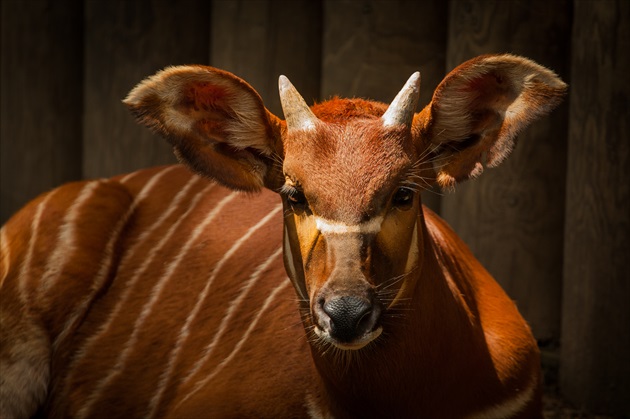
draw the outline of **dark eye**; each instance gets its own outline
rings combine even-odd
[[[398,208],[402,209],[406,209],[410,208],[413,202],[414,192],[412,189],[405,187],[399,187],[394,194],[392,198],[392,205]]]
[[[302,209],[306,206],[307,202],[306,198],[303,192],[297,189],[293,189],[288,195],[287,198],[289,203],[294,210],[298,209]]]

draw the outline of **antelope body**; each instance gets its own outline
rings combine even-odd
[[[168,417],[369,418],[541,417],[540,360],[535,340],[514,304],[443,220],[421,205],[420,191],[436,183],[444,188],[481,173],[484,163],[493,167],[509,154],[516,134],[533,120],[555,108],[567,88],[554,73],[526,59],[506,54],[477,57],[453,70],[437,88],[431,103],[415,114],[420,79],[416,72],[390,105],[357,99],[332,99],[309,108],[287,78],[280,77],[280,91],[286,122],[267,112],[254,88],[230,73],[199,65],[168,68],[138,85],[125,101],[139,120],[166,137],[185,166],[173,166],[143,170],[116,178],[68,184],[40,196],[20,211],[0,230],[0,318],[2,326],[0,408],[1,417]]]

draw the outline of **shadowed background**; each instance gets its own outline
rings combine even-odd
[[[509,52],[529,57],[557,72],[571,87],[564,105],[520,135],[518,148],[500,168],[486,171],[479,179],[458,186],[456,194],[425,193],[422,200],[447,220],[515,301],[531,325],[544,353],[543,362],[559,370],[561,392],[579,408],[621,416],[630,416],[630,314],[630,271],[628,264],[630,233],[630,159],[629,142],[630,2],[623,0],[488,1],[264,0],[3,0],[1,7],[0,139],[0,218],[2,222],[34,196],[69,180],[102,177],[175,161],[168,144],[135,123],[121,101],[136,83],[165,66],[192,63],[208,64],[231,71],[248,81],[261,95],[270,110],[282,117],[277,90],[277,76],[286,74],[308,102],[323,100],[333,95],[365,97],[390,102],[412,72],[422,72],[421,107],[428,103],[435,85],[456,65],[479,54]]]

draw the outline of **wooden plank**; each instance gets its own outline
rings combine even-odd
[[[625,0],[608,0],[597,2],[575,1],[572,54],[572,71],[568,158],[561,360],[560,381],[562,391],[578,406],[620,417],[630,417],[630,361],[630,311],[627,306],[630,295],[630,270],[627,263],[630,250],[630,108],[628,100],[630,96],[630,3]]]
[[[278,77],[282,74],[286,75],[309,103],[320,98],[321,24],[321,2],[317,0],[235,0],[233,1],[214,1],[212,9],[212,65],[232,72],[245,80],[257,90],[269,111],[283,118],[278,92]]]
[[[476,255],[517,303],[521,312],[531,325],[536,337],[543,342],[558,340],[560,331],[560,304],[561,292],[566,153],[566,125],[567,105],[564,104],[549,116],[537,122],[520,135],[518,146],[509,159],[498,169],[488,170],[478,179],[458,185],[456,193],[442,198],[442,215],[468,244]],[[450,1],[450,14],[447,65],[450,69],[468,59],[481,54],[511,52],[529,57],[554,70],[567,81],[567,60],[570,7],[566,1]]]
[[[429,103],[434,89],[444,76],[445,62],[447,3],[431,1],[325,0],[324,5],[324,34],[322,80],[322,97],[327,98],[334,95],[349,97],[363,97],[389,103],[402,87],[410,75],[416,71],[421,71],[422,83],[419,109]],[[439,213],[440,197],[437,190],[425,192],[422,198],[424,203]]]
[[[81,149],[82,7],[71,0],[3,0],[1,6],[0,101],[0,223],[4,223],[13,213],[36,195],[61,183],[81,177]]]
[[[111,1],[86,1],[85,44],[85,83],[84,160],[83,169],[86,177],[110,176],[144,167],[174,162],[174,157],[167,143],[136,123],[121,102],[129,91],[144,78],[167,66],[193,63],[208,64],[210,7],[206,0],[187,0],[183,2],[173,2],[169,0],[109,0]]]

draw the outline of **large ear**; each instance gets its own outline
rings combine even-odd
[[[198,173],[214,179],[233,189],[258,192],[264,185],[273,189],[277,168],[273,161],[280,161],[282,153],[281,133],[285,124],[266,109],[259,95],[249,84],[230,73],[207,66],[180,66],[168,68],[146,79],[132,90],[124,102],[141,122],[165,137],[172,145],[178,158]]]
[[[417,131],[422,138],[424,148],[429,146],[432,151],[437,183],[443,188],[452,188],[456,182],[478,176],[483,170],[483,163],[492,168],[502,162],[513,150],[516,135],[534,120],[548,113],[560,103],[568,87],[555,73],[525,58],[507,54],[480,56],[462,64],[449,73],[436,89],[431,103],[414,118],[414,125],[421,125]]]

